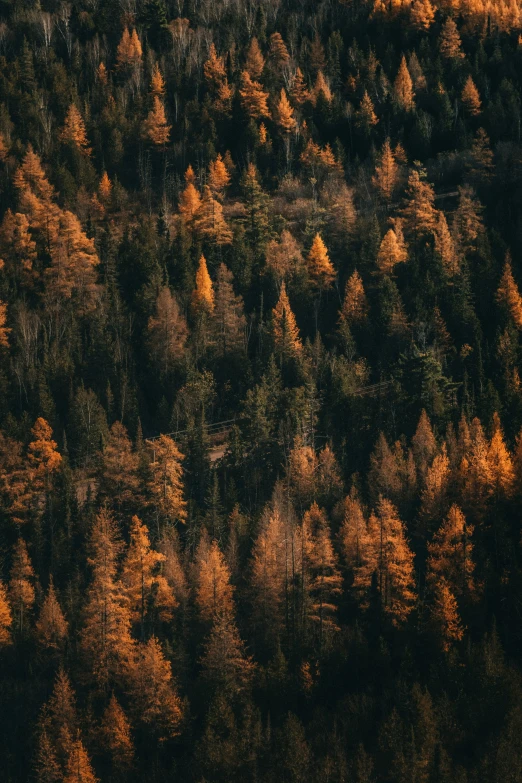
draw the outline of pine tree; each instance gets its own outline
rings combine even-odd
[[[162,435],[153,443],[153,459],[150,465],[151,478],[149,488],[159,530],[161,526],[160,520],[172,523],[178,522],[185,523],[187,516],[186,502],[184,497],[182,461],[185,457],[179,450],[173,439],[166,435]]]
[[[268,93],[264,92],[260,83],[252,79],[248,71],[244,70],[241,74],[241,85],[239,91],[243,108],[251,119],[257,119],[271,116],[267,104],[268,97]]]
[[[427,31],[433,23],[435,18],[435,9],[429,0],[414,0],[414,1],[411,7],[411,19],[414,27],[420,31]]]
[[[453,643],[461,641],[464,635],[464,629],[461,622],[459,614],[457,601],[444,578],[442,576],[433,586],[433,596],[430,608],[430,619],[435,634],[444,652],[448,652],[451,648]]]
[[[11,628],[13,620],[10,606],[8,601],[6,588],[1,581],[0,583],[0,648],[8,645],[12,643]]]
[[[515,473],[512,459],[505,443],[504,437],[498,413],[495,412],[493,416],[493,431],[488,452],[488,462],[490,467],[493,490],[496,499],[504,498],[508,498],[512,495],[515,478]]]
[[[40,644],[44,647],[58,649],[62,646],[67,636],[68,628],[68,624],[63,614],[55,592],[53,581],[51,576],[47,594],[42,605],[39,617],[35,627],[36,636]]]
[[[113,693],[103,715],[100,727],[100,741],[103,748],[110,757],[113,770],[123,775],[131,769],[134,759],[134,749],[129,722],[122,708]]]
[[[222,196],[223,192],[230,182],[230,175],[220,153],[218,154],[215,161],[211,162],[209,166],[209,170],[208,183],[212,193],[215,195]]]
[[[413,83],[407,65],[405,56],[403,54],[397,76],[394,83],[394,89],[396,100],[400,108],[406,111],[412,111],[414,107],[414,102]]]
[[[280,94],[280,98],[275,110],[275,121],[282,131],[283,133],[287,134],[295,130],[297,124],[293,115],[294,111],[289,103],[286,92],[282,87]]]
[[[195,314],[205,313],[210,314],[214,311],[214,291],[212,282],[209,274],[205,257],[201,254],[196,275],[196,286],[192,294],[192,309]]]
[[[60,135],[61,140],[69,144],[83,154],[90,155],[92,150],[89,146],[84,121],[79,111],[75,105],[71,104],[68,109],[63,128]]]
[[[56,781],[63,782],[64,774],[73,746],[73,738],[78,734],[78,721],[76,709],[75,696],[69,678],[61,666],[56,675],[52,694],[49,700],[42,708],[38,725],[38,743],[36,765],[37,780],[47,783],[53,780],[52,774],[58,774]]]
[[[315,105],[320,96],[326,103],[330,104],[333,99],[333,95],[322,71],[320,69],[317,74],[316,80],[312,91],[310,97],[314,105]]]
[[[240,350],[244,345],[246,320],[244,314],[243,299],[235,294],[233,286],[233,273],[222,263],[218,268],[216,279],[214,310],[212,316],[212,328],[217,351],[223,356],[232,351]]]
[[[460,36],[455,21],[450,15],[443,24],[439,40],[439,52],[445,59],[456,60],[461,59],[465,56],[462,50],[462,45]]]
[[[209,57],[203,67],[205,78],[213,87],[217,88],[226,77],[226,70],[224,64],[224,58],[217,55],[215,46],[212,42],[209,49]]]
[[[187,325],[175,296],[168,287],[164,287],[159,291],[156,301],[156,310],[155,315],[149,318],[148,325],[149,342],[152,350],[152,356],[160,370],[166,375],[170,372],[175,361],[181,358],[184,354],[184,348],[188,333]]]
[[[287,358],[294,356],[302,351],[302,343],[299,336],[299,332],[294,315],[291,309],[284,281],[281,286],[280,295],[277,304],[272,312],[272,327],[275,345],[277,351],[282,357]]]
[[[230,582],[230,572],[216,539],[209,543],[208,539],[203,537],[199,545],[196,557],[197,568],[196,585],[196,602],[201,618],[206,622],[211,622],[221,615],[233,616],[234,611],[233,602],[233,588]]]
[[[27,545],[23,539],[19,538],[14,548],[12,565],[10,574],[9,591],[9,598],[16,630],[21,636],[25,630],[29,615],[35,602],[34,571],[27,550]]]
[[[340,316],[350,327],[353,324],[361,324],[367,319],[369,307],[362,280],[356,268],[346,282],[344,298]]]
[[[475,585],[473,576],[474,566],[472,557],[473,553],[473,547],[470,540],[473,533],[473,527],[467,524],[463,513],[456,505],[452,505],[446,518],[434,536],[432,542],[428,542],[428,558],[426,568],[426,580],[429,587],[434,589],[437,583],[444,579],[453,595],[457,597],[464,595],[472,596],[475,591]]]
[[[120,513],[128,512],[139,498],[139,480],[138,475],[139,455],[133,451],[132,444],[124,425],[117,421],[112,426],[101,457],[99,489],[98,487],[99,496],[107,503]]]
[[[215,244],[219,246],[230,244],[232,241],[232,233],[229,228],[223,215],[223,208],[219,202],[213,198],[209,187],[205,186],[203,190],[203,196],[201,200],[200,205],[194,215],[194,226],[196,231],[202,240]]]
[[[522,297],[513,276],[510,255],[508,252],[505,262],[502,276],[496,294],[496,300],[506,311],[518,329],[522,329]]]
[[[303,534],[305,541],[306,556],[308,571],[308,589],[309,605],[308,612],[309,620],[316,626],[317,645],[320,651],[324,644],[331,640],[331,635],[339,630],[337,622],[337,609],[339,598],[342,592],[342,581],[332,543],[329,526],[324,512],[314,503],[304,516],[303,521]]]
[[[301,69],[298,67],[295,72],[291,84],[290,95],[294,105],[299,106],[303,105],[306,101],[310,99],[310,94],[306,86]]]
[[[148,114],[146,119],[143,124],[142,133],[143,138],[151,141],[154,145],[164,147],[168,142],[170,137],[171,125],[168,125],[164,105],[158,95],[154,95],[153,100],[153,107]]]
[[[88,755],[80,738],[79,734],[72,746],[67,763],[65,774],[63,779],[64,783],[99,783],[95,775]]]
[[[383,433],[380,432],[375,448],[370,457],[370,469],[368,477],[368,484],[375,501],[381,495],[396,502],[399,500],[402,490],[402,483],[399,468],[396,457],[390,447]]]
[[[386,137],[375,169],[375,173],[372,178],[372,182],[387,202],[390,202],[398,183],[398,167],[391,146],[389,137]]]
[[[357,126],[361,128],[365,133],[369,134],[372,127],[376,125],[379,121],[375,113],[373,103],[369,95],[367,90],[365,90],[359,108],[356,113],[355,116]]]
[[[393,228],[390,228],[382,239],[376,261],[379,272],[384,275],[392,273],[395,266],[408,260],[408,254],[401,233],[397,235]]]
[[[438,211],[438,220],[434,231],[435,251],[440,257],[444,270],[449,277],[455,276],[459,271],[459,260],[453,239],[449,230],[446,218],[444,212]]]
[[[433,233],[437,224],[437,211],[434,206],[435,195],[432,185],[425,180],[426,173],[422,170],[414,169],[409,176],[404,206],[401,212],[405,232],[412,237],[415,242],[422,236]]]
[[[190,226],[195,219],[201,206],[201,198],[193,182],[187,180],[187,184],[180,196],[179,205],[179,211],[183,225]]]
[[[470,179],[480,185],[489,182],[492,176],[494,169],[493,161],[494,157],[491,147],[490,140],[486,132],[483,128],[479,128],[476,133],[470,151],[470,160],[467,167],[469,172]]]
[[[335,279],[336,273],[330,260],[327,248],[318,232],[314,238],[312,245],[307,257],[307,261],[308,273],[314,286],[320,290],[325,289],[330,287]]]
[[[279,70],[289,63],[290,57],[287,47],[280,33],[276,31],[270,37],[269,58]]]
[[[479,93],[470,74],[467,79],[461,94],[461,100],[467,112],[472,116],[478,116],[481,112],[481,102]]]
[[[252,659],[247,656],[236,625],[232,616],[223,612],[217,616],[206,641],[203,655],[200,661],[203,678],[220,692],[236,695],[247,687],[252,678],[254,671],[254,665]]]
[[[265,62],[264,58],[261,52],[257,38],[254,37],[251,41],[247,54],[246,61],[246,70],[251,74],[254,79],[259,79],[264,68]]]
[[[432,464],[428,468],[426,472],[425,485],[421,495],[421,502],[420,515],[422,532],[425,533],[432,523],[441,519],[447,511],[447,502],[450,474],[450,465],[445,443],[443,445],[441,451],[433,460]]]
[[[158,566],[165,560],[165,556],[151,548],[148,529],[137,516],[133,516],[131,522],[129,547],[126,553],[123,564],[121,578],[124,591],[129,603],[132,618],[134,623],[140,623],[143,636],[146,616],[152,605],[161,620],[170,620],[176,604],[172,591],[165,578],[158,570]]]
[[[264,252],[269,232],[269,220],[268,209],[269,201],[260,184],[257,168],[253,163],[249,163],[241,178],[241,189],[244,203],[245,213],[242,221],[245,229],[245,237],[255,253],[259,255]]]
[[[0,248],[1,260],[0,267],[4,268],[6,273],[12,280],[15,287],[22,285],[30,289],[39,277],[35,264],[37,259],[36,243],[32,237],[29,221],[26,215],[22,213],[14,213],[9,208],[5,213],[0,230]]]
[[[47,293],[53,299],[59,301],[75,297],[81,311],[90,310],[95,306],[95,296],[97,292],[96,273],[96,268],[99,264],[99,258],[96,252],[94,239],[88,238],[82,228],[79,220],[72,212],[65,210],[59,214],[54,230],[50,237],[50,245],[51,265],[46,269],[45,274],[47,281]]]
[[[351,494],[345,498],[343,505],[343,520],[339,532],[339,539],[340,543],[345,565],[354,575],[354,587],[357,583],[357,574],[363,563],[367,545],[367,525],[362,506],[356,491],[353,488]]]
[[[437,445],[431,422],[424,408],[421,412],[415,433],[412,439],[412,445],[415,462],[416,467],[419,475],[424,478],[437,450]]]

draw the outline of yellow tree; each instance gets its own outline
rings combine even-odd
[[[368,303],[365,292],[362,279],[356,268],[346,282],[344,298],[340,316],[349,326],[353,324],[361,324],[366,320],[368,313]]]
[[[78,736],[72,745],[63,779],[63,783],[99,783],[97,778],[94,773],[89,757],[81,740],[78,731]]]
[[[498,413],[496,411],[493,416],[493,431],[488,451],[488,458],[494,495],[497,500],[501,498],[508,498],[512,495],[515,481],[515,472],[512,457],[505,443],[504,437]]]
[[[52,475],[62,464],[62,458],[57,449],[57,443],[52,439],[53,431],[45,419],[38,417],[31,431],[32,439],[27,448],[27,461],[32,483],[33,492],[49,492]]]
[[[67,210],[59,213],[55,229],[50,237],[50,249],[51,263],[45,272],[47,284],[47,293],[53,300],[70,299],[75,295],[80,310],[91,310],[95,305],[95,296],[97,291],[96,276],[96,268],[99,264],[99,258],[96,252],[94,238],[88,238],[82,228],[77,216]]]
[[[388,275],[392,273],[396,265],[407,261],[408,257],[407,251],[401,233],[397,234],[393,228],[390,228],[382,239],[379,249],[376,261],[378,270],[382,275]]]
[[[164,146],[169,142],[171,127],[167,122],[164,105],[158,95],[154,95],[153,100],[153,106],[143,124],[142,131],[143,138],[149,140],[156,146]]]
[[[404,111],[411,111],[414,107],[414,102],[413,83],[407,65],[405,56],[403,54],[396,79],[394,83],[394,91],[397,103]]]
[[[206,622],[214,621],[219,615],[227,615],[232,617],[234,612],[233,595],[233,588],[230,582],[230,571],[223,555],[216,540],[210,543],[205,535],[200,542],[196,556],[196,602],[201,618]]]
[[[266,268],[272,272],[279,283],[288,278],[302,268],[303,264],[302,254],[299,245],[291,233],[285,228],[280,236],[279,240],[274,239],[269,242],[266,249],[266,259],[265,257]]]
[[[467,524],[462,511],[454,504],[439,529],[435,534],[432,541],[428,543],[428,557],[426,567],[426,582],[432,590],[440,580],[444,579],[452,593],[458,597],[465,595],[472,596],[475,591],[473,553],[473,546],[470,539],[473,533],[473,527]]]
[[[215,161],[212,161],[209,166],[209,170],[208,183],[212,193],[215,195],[222,196],[223,192],[230,182],[230,175],[220,153],[218,154]]]
[[[373,103],[369,95],[367,90],[365,90],[359,107],[355,114],[356,125],[367,133],[371,132],[371,128],[379,122],[378,118],[375,113]]]
[[[205,257],[201,254],[196,275],[196,286],[192,294],[192,309],[195,314],[203,313],[212,314],[214,307],[214,293],[212,281],[208,272],[207,263]]]
[[[232,233],[223,215],[223,208],[219,202],[213,198],[212,193],[209,186],[205,186],[203,190],[203,196],[199,207],[194,216],[194,226],[196,231],[202,240],[213,243],[219,246],[230,244],[232,241]]]
[[[328,251],[319,233],[317,233],[314,238],[312,245],[307,257],[307,263],[308,273],[314,286],[320,290],[328,288],[332,285],[335,279],[336,273],[328,255]]]
[[[440,578],[433,586],[433,593],[430,605],[430,621],[435,635],[443,651],[448,652],[454,643],[462,640],[464,633],[464,628],[460,619],[457,601],[449,586],[444,578]]]
[[[186,502],[184,498],[183,487],[183,471],[182,464],[183,456],[173,439],[166,435],[161,435],[152,445],[153,458],[150,465],[151,477],[149,488],[152,498],[157,520],[158,530],[159,531],[161,518],[172,523],[177,522],[185,523],[187,516]]]
[[[398,166],[395,159],[395,156],[392,150],[389,137],[387,137],[384,142],[372,180],[373,185],[377,188],[387,202],[390,202],[398,182]]]
[[[157,63],[155,63],[151,77],[150,90],[153,96],[157,96],[159,97],[163,95],[165,91],[165,82],[162,75],[159,67]]]
[[[420,31],[427,31],[433,23],[435,18],[435,10],[430,0],[414,0],[414,1],[411,7],[411,18],[413,26]]]
[[[117,49],[117,67],[121,69],[128,67],[136,67],[140,65],[142,61],[142,47],[137,33],[134,28],[131,34],[126,26],[123,32],[120,42]]]
[[[189,180],[180,196],[179,205],[179,211],[182,223],[186,226],[190,226],[194,221],[199,209],[201,205],[201,198],[199,193],[195,186],[193,181]]]
[[[25,630],[25,626],[35,601],[35,596],[34,581],[35,577],[34,572],[27,550],[27,545],[23,539],[19,538],[14,548],[12,565],[10,574],[9,591],[9,598],[14,618],[16,630],[19,634],[23,634]]]
[[[48,590],[41,608],[39,617],[36,623],[35,629],[38,642],[45,648],[57,649],[61,648],[67,636],[68,628],[68,624],[65,619],[56,595],[52,578],[51,576]]]
[[[478,116],[481,112],[481,104],[480,95],[476,86],[470,74],[468,76],[461,94],[461,100],[467,112],[472,116]]]
[[[405,232],[412,237],[415,242],[422,236],[433,233],[437,224],[437,211],[434,205],[435,195],[432,185],[426,181],[426,172],[421,169],[413,169],[409,175],[404,206],[401,212]]]
[[[184,317],[180,310],[176,297],[166,285],[159,291],[156,302],[156,310],[155,315],[149,318],[148,325],[149,342],[152,350],[152,356],[163,373],[168,374],[172,368],[174,362],[184,356],[184,348],[188,333],[187,325]]]
[[[210,85],[217,89],[226,78],[226,71],[224,63],[224,58],[218,55],[214,44],[212,43],[209,49],[209,57],[205,62],[203,68],[205,78]]]
[[[458,273],[460,268],[458,256],[453,239],[450,232],[445,215],[443,211],[439,211],[437,223],[434,232],[434,243],[435,251],[440,257],[444,270],[449,277],[452,277]]]
[[[518,329],[522,329],[522,298],[513,276],[510,253],[507,253],[502,276],[496,294],[496,301],[503,307]]]
[[[133,621],[140,624],[143,637],[146,615],[153,607],[160,620],[171,620],[173,610],[177,605],[171,589],[165,578],[159,571],[159,566],[166,560],[165,555],[151,548],[148,529],[137,516],[133,516],[131,521],[130,534],[130,542],[123,563],[121,578],[125,594],[128,599]]]
[[[442,518],[447,510],[447,503],[450,474],[450,464],[445,443],[440,452],[435,457],[431,465],[427,468],[425,481],[425,485],[421,494],[421,506],[419,514],[421,522],[421,532],[425,534],[433,522],[438,521]]]
[[[301,69],[298,67],[296,70],[291,83],[290,91],[290,95],[293,102],[298,107],[305,103],[311,97],[306,85]]]
[[[130,724],[125,713],[113,693],[101,720],[100,731],[100,742],[102,747],[108,754],[111,760],[113,770],[122,775],[128,772],[132,766],[134,759],[134,748],[132,740]]]
[[[112,191],[112,184],[110,179],[106,171],[104,171],[100,180],[98,188],[98,193],[102,203],[107,203],[110,199]]]
[[[7,318],[7,305],[0,300],[0,347],[9,347],[9,339],[8,339],[11,329],[6,326]]]
[[[39,276],[34,265],[37,258],[36,243],[31,236],[29,220],[24,213],[13,213],[9,208],[5,213],[0,230],[0,268],[5,268],[5,272],[11,277],[16,285],[21,284],[31,287]]]
[[[0,648],[12,643],[11,633],[12,619],[11,609],[8,601],[6,588],[2,582],[0,582]]]
[[[271,116],[267,104],[268,93],[264,92],[260,83],[252,79],[248,71],[246,70],[241,73],[241,85],[239,90],[242,106],[251,119],[256,119]]]
[[[462,58],[465,56],[462,50],[462,44],[458,29],[453,17],[449,16],[443,24],[439,40],[439,51],[443,58],[457,60]]]
[[[345,565],[354,575],[354,587],[357,580],[357,574],[363,563],[366,551],[367,541],[367,525],[361,502],[355,489],[352,489],[350,495],[345,498],[343,505],[343,518],[339,532],[339,540]]]
[[[259,79],[264,68],[265,61],[260,49],[258,41],[256,37],[254,37],[251,42],[247,53],[246,62],[246,70],[251,74],[254,79]]]
[[[82,153],[86,155],[90,155],[92,151],[88,144],[85,126],[83,119],[79,111],[75,105],[71,104],[68,110],[60,137],[64,142],[69,144]]]
[[[302,350],[302,343],[299,336],[299,332],[294,315],[291,309],[284,281],[283,280],[278,301],[272,312],[272,327],[276,349],[280,356],[286,358],[299,354]]]
[[[287,134],[295,130],[297,124],[293,115],[294,111],[288,100],[286,92],[284,88],[282,88],[280,94],[280,98],[277,104],[275,114],[275,121],[283,133]]]
[[[314,104],[314,106],[320,96],[325,101],[330,104],[333,99],[333,95],[322,71],[319,69],[313,89],[310,96]]]

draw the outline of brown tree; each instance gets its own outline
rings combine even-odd
[[[134,747],[131,735],[130,725],[128,719],[113,692],[103,716],[100,727],[100,742],[102,747],[111,759],[112,769],[121,775],[125,775],[131,769],[134,759]]]
[[[369,308],[362,280],[357,270],[354,271],[346,282],[344,298],[340,316],[350,327],[353,324],[361,324],[366,320]]]
[[[73,147],[83,154],[90,155],[92,150],[89,146],[84,121],[79,111],[75,105],[71,104],[68,109],[63,128],[60,135],[61,140]]]
[[[275,111],[275,121],[283,133],[287,134],[295,130],[297,124],[293,115],[294,111],[291,106],[286,95],[286,91],[282,87],[280,94],[280,98]]]
[[[139,484],[138,471],[139,455],[133,450],[131,441],[124,425],[117,421],[112,426],[101,457],[100,474],[98,491],[100,497],[116,511],[122,514],[129,510],[136,503],[139,493]]]
[[[233,274],[222,262],[217,270],[215,294],[211,325],[216,348],[219,354],[223,356],[230,352],[241,350],[245,345],[245,334],[246,320],[244,314],[244,307],[242,298],[235,294],[233,286]]]
[[[179,450],[173,439],[166,435],[162,435],[152,444],[152,461],[150,465],[151,477],[149,487],[159,532],[162,520],[171,524],[177,522],[185,523],[187,516],[186,502],[184,497],[182,461],[184,456]]]
[[[260,83],[252,79],[248,71],[246,70],[241,73],[241,85],[239,90],[242,106],[250,118],[255,119],[265,117],[269,118],[270,114],[267,103],[268,97],[268,93],[264,92]]]
[[[443,58],[457,60],[463,58],[465,56],[462,50],[462,44],[458,29],[453,17],[449,16],[443,24],[439,40],[439,51]]]
[[[150,317],[148,324],[149,339],[153,358],[163,374],[167,375],[171,370],[174,363],[184,355],[184,348],[188,333],[186,322],[180,310],[176,297],[168,287],[164,287],[159,291],[156,301],[156,314]]]
[[[336,275],[335,270],[330,260],[327,248],[318,232],[314,238],[313,242],[307,257],[307,263],[308,273],[314,286],[320,290],[328,288],[332,285]]]
[[[203,195],[198,208],[194,215],[194,226],[196,231],[202,240],[220,246],[230,244],[232,240],[232,233],[229,228],[223,215],[223,208],[219,202],[213,198],[210,188],[206,185],[203,190]]]
[[[19,538],[14,548],[12,565],[10,574],[9,591],[9,599],[17,633],[21,635],[25,632],[28,620],[35,601],[35,591],[34,587],[35,575],[27,550],[27,545],[23,539]]]
[[[279,299],[272,311],[272,328],[276,350],[281,357],[287,358],[299,354],[302,350],[302,343],[299,336],[299,331],[288,298],[284,281],[282,282]]]
[[[98,783],[98,779],[95,775],[88,755],[78,734],[77,738],[73,743],[70,752],[66,767],[63,783]]]
[[[214,621],[219,615],[226,615],[232,617],[234,613],[233,596],[233,588],[230,582],[230,572],[216,539],[209,543],[207,538],[203,537],[199,545],[196,557],[197,570],[196,581],[196,602],[201,618],[207,622]]]
[[[169,142],[171,127],[167,122],[165,108],[163,103],[158,95],[154,95],[153,100],[153,106],[143,124],[142,133],[143,138],[151,141],[154,145],[163,147]]]
[[[461,94],[461,100],[466,111],[472,116],[478,116],[481,112],[481,102],[478,90],[473,81],[471,75],[468,76]]]
[[[2,582],[0,582],[0,648],[12,643],[11,633],[12,619],[11,609],[8,601],[6,588]]]
[[[394,84],[394,91],[396,100],[400,108],[406,111],[412,111],[414,107],[414,100],[413,83],[407,65],[405,56],[403,54],[399,69]]]
[[[522,297],[513,276],[511,258],[508,252],[505,262],[502,276],[496,294],[496,301],[503,307],[518,329],[522,329]]]
[[[62,647],[67,636],[68,628],[68,624],[65,619],[56,595],[52,578],[51,576],[48,590],[41,608],[39,617],[36,623],[35,629],[38,642],[45,648],[58,649]]]
[[[211,314],[214,309],[214,291],[212,281],[208,272],[207,262],[205,258],[202,254],[199,260],[198,267],[196,274],[196,286],[192,293],[192,298],[191,302],[193,311],[196,315],[202,313]]]
[[[395,159],[395,156],[392,150],[389,137],[386,137],[372,178],[372,182],[386,201],[390,202],[398,183],[398,166]]]
[[[441,579],[445,580],[452,594],[458,597],[465,595],[472,596],[475,591],[473,553],[473,547],[470,539],[473,533],[473,527],[467,524],[463,513],[456,505],[452,505],[446,518],[428,546],[428,557],[426,569],[426,580],[429,587],[434,589],[436,585]]]
[[[232,616],[223,612],[216,617],[205,644],[204,653],[200,661],[202,668],[202,676],[206,681],[221,692],[236,695],[248,686],[254,673],[254,664],[251,658],[247,656],[236,625]]]
[[[396,265],[407,261],[408,256],[402,233],[397,234],[393,228],[390,228],[382,239],[379,249],[376,261],[378,270],[382,275],[388,275],[392,273]]]

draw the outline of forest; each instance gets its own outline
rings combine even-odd
[[[15,783],[522,783],[522,2],[508,0],[0,0],[0,779]]]

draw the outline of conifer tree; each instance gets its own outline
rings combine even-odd
[[[363,560],[365,556],[367,544],[367,525],[362,506],[354,487],[349,496],[346,497],[343,503],[343,518],[339,533],[339,539],[345,566],[354,574],[354,586],[357,581],[357,573],[363,564]]]
[[[301,69],[298,66],[291,81],[290,95],[293,102],[298,108],[300,106],[310,99],[310,94],[307,88]]]
[[[439,520],[443,517],[447,510],[447,506],[448,488],[450,476],[450,466],[445,443],[443,444],[441,452],[435,456],[432,463],[426,470],[425,486],[421,494],[421,501],[420,516],[422,523],[423,533],[434,522]]]
[[[377,268],[381,274],[391,274],[395,266],[400,263],[407,261],[408,255],[401,233],[397,235],[393,228],[390,228],[382,239],[377,257]]]
[[[368,477],[368,483],[372,494],[375,500],[381,495],[396,502],[400,499],[402,484],[399,468],[396,457],[390,447],[382,431],[380,433],[375,448],[370,457],[370,469]]]
[[[330,104],[333,99],[333,95],[322,71],[319,69],[313,89],[310,96],[315,106],[319,97],[321,97],[326,103]]]
[[[296,129],[296,121],[293,115],[294,111],[289,103],[286,92],[282,87],[280,94],[280,98],[276,108],[275,117],[275,121],[282,131],[283,133],[287,134]]]
[[[409,175],[404,206],[401,212],[405,232],[412,237],[415,242],[422,236],[433,233],[437,224],[437,211],[434,206],[435,195],[431,184],[426,181],[424,170],[413,169]]]
[[[164,105],[158,95],[154,95],[153,100],[153,107],[148,114],[143,124],[142,132],[143,138],[151,141],[154,145],[163,147],[169,142],[171,127],[167,122]]]
[[[153,96],[162,96],[165,92],[165,82],[162,75],[159,67],[157,63],[155,63],[151,77],[150,90]]]
[[[287,358],[294,356],[302,351],[302,343],[299,336],[299,332],[294,315],[291,309],[284,281],[283,280],[278,301],[272,312],[272,326],[275,344],[277,352],[283,357]]]
[[[386,137],[372,179],[372,183],[378,190],[386,201],[390,202],[398,182],[398,166],[395,159],[395,156],[392,150],[389,137]]]
[[[73,742],[67,763],[65,774],[63,779],[64,783],[98,783],[98,779],[95,775],[88,755],[82,742],[78,734],[77,739]]]
[[[464,629],[460,619],[457,601],[444,578],[442,576],[433,586],[433,595],[430,610],[430,618],[433,629],[438,640],[444,652],[448,652],[451,648],[452,644],[462,640],[464,633]]]
[[[185,226],[191,226],[201,206],[201,198],[197,189],[192,181],[187,181],[186,187],[180,195],[179,206],[179,211],[182,221]]]
[[[246,70],[251,74],[254,79],[259,79],[264,68],[265,61],[260,49],[258,40],[255,36],[251,41],[247,54],[246,61]]]
[[[269,242],[266,249],[266,259],[265,257],[266,268],[272,272],[280,284],[283,280],[287,281],[293,274],[297,274],[303,267],[303,258],[299,245],[291,233],[285,228],[280,236],[279,240],[274,239]]]
[[[31,289],[39,276],[36,270],[35,263],[37,259],[36,244],[30,232],[30,225],[27,216],[22,213],[14,213],[9,208],[5,213],[0,230],[0,251],[2,263],[0,267],[4,266],[6,274],[13,280],[14,286],[21,285]]]
[[[7,318],[7,305],[0,300],[0,347],[9,347],[9,336],[11,329],[6,326]]]
[[[327,248],[318,232],[314,238],[313,242],[307,257],[307,263],[308,273],[314,286],[320,290],[328,288],[332,285],[336,275],[335,271],[329,257]]]
[[[102,718],[100,729],[100,739],[102,746],[111,759],[112,769],[122,775],[126,774],[132,766],[134,759],[134,747],[131,735],[130,725],[128,719],[113,692]]]
[[[445,59],[456,60],[461,59],[465,56],[462,50],[462,44],[458,29],[453,17],[449,16],[443,24],[439,40],[439,52]]]
[[[423,31],[427,31],[433,23],[435,18],[435,10],[430,0],[414,0],[414,1],[411,7],[411,17],[413,25],[417,30]]]
[[[493,431],[488,452],[488,462],[490,467],[493,490],[496,499],[504,498],[508,498],[512,495],[515,476],[513,461],[505,443],[504,437],[499,417],[496,411],[493,417]]]
[[[428,555],[426,577],[428,586],[433,587],[443,578],[446,582],[449,589],[454,596],[459,597],[465,595],[472,596],[475,591],[473,553],[473,546],[470,539],[473,533],[473,527],[467,524],[463,513],[456,505],[452,505],[446,518],[434,536],[432,542],[428,543]]]
[[[138,473],[139,455],[133,451],[132,444],[125,427],[121,422],[117,421],[112,426],[101,457],[99,495],[118,512],[129,511],[138,498],[139,482]]]
[[[342,582],[331,540],[330,529],[324,512],[315,502],[303,517],[303,536],[305,540],[305,544],[308,573],[308,592],[309,606],[308,610],[309,620],[316,626],[317,644],[320,651],[323,646],[339,628],[337,622],[337,606],[342,590]]]
[[[424,408],[421,412],[415,433],[412,439],[412,446],[417,470],[420,476],[424,478],[437,450],[437,445],[432,426],[425,409]]]
[[[269,57],[270,61],[274,63],[276,67],[280,69],[289,63],[290,57],[287,47],[280,33],[276,31],[270,36]]]
[[[149,341],[152,351],[152,356],[160,369],[165,375],[169,373],[174,362],[184,354],[184,348],[188,333],[186,322],[180,310],[176,297],[168,287],[164,287],[159,291],[156,301],[156,310],[155,315],[150,317],[148,324]]]
[[[36,765],[38,780],[46,783],[53,780],[52,774],[58,774],[56,781],[63,781],[64,774],[73,745],[73,738],[78,735],[78,719],[76,710],[75,695],[68,676],[60,665],[56,676],[51,697],[42,709],[38,725],[38,741]]]
[[[403,54],[397,75],[394,84],[394,89],[396,100],[400,108],[408,112],[413,110],[414,106],[414,102],[413,83],[407,65],[405,56]]]
[[[232,240],[232,233],[229,228],[223,215],[223,208],[219,202],[213,198],[209,187],[205,186],[203,190],[203,195],[199,206],[193,215],[194,219],[194,227],[201,239],[219,246],[230,244]]]
[[[252,678],[254,671],[254,665],[252,659],[247,656],[235,622],[232,616],[226,613],[222,613],[217,616],[208,636],[200,663],[202,667],[202,675],[204,679],[220,692],[236,695],[247,687]]]
[[[47,594],[41,607],[40,614],[35,627],[36,635],[39,642],[43,647],[58,649],[62,646],[67,635],[68,628],[68,624],[63,614],[55,592],[53,581],[51,577]]]
[[[444,270],[449,277],[452,277],[459,272],[459,260],[453,239],[449,230],[446,218],[443,211],[438,211],[438,220],[434,231],[435,251],[440,257]]]
[[[461,100],[467,112],[472,116],[478,116],[481,112],[481,99],[478,90],[473,81],[471,75],[468,75],[467,79],[461,94]]]
[[[60,137],[64,142],[69,144],[83,154],[90,155],[92,151],[88,144],[85,126],[83,119],[79,111],[75,105],[71,104],[68,110]]]
[[[110,179],[106,171],[104,171],[100,180],[98,188],[98,193],[103,203],[107,203],[111,197],[112,189],[112,184]]]
[[[211,43],[209,50],[209,57],[205,62],[203,67],[205,78],[209,83],[216,88],[219,86],[226,77],[226,70],[224,64],[224,58],[217,55],[217,52],[214,43]]]
[[[478,237],[485,232],[482,219],[480,214],[483,208],[479,201],[475,197],[475,191],[469,186],[458,187],[459,201],[458,206],[453,215],[452,228],[452,233],[459,249],[465,254],[476,250]]]
[[[209,166],[209,170],[208,183],[212,193],[215,195],[222,196],[223,192],[230,182],[230,175],[220,153],[218,154],[215,161],[212,161]]]
[[[196,286],[192,294],[192,307],[194,314],[203,313],[212,314],[214,307],[214,291],[212,281],[209,274],[205,257],[201,254],[196,275]]]
[[[362,280],[356,268],[346,282],[344,298],[340,316],[350,327],[353,324],[361,324],[366,320],[369,308]]]
[[[129,67],[135,67],[140,65],[142,60],[142,47],[139,38],[135,29],[130,34],[128,27],[125,27],[120,41],[117,48],[117,68],[122,69]]]
[[[9,599],[11,606],[16,630],[21,636],[25,631],[29,616],[35,601],[34,579],[35,575],[27,550],[27,546],[24,540],[20,537],[14,547],[9,586]]]
[[[373,103],[369,95],[367,90],[365,90],[359,107],[355,115],[356,123],[364,132],[368,134],[371,132],[371,128],[379,122],[377,115],[375,113]]]
[[[271,116],[267,104],[268,97],[268,93],[264,92],[260,83],[252,79],[248,71],[244,70],[241,74],[241,85],[239,91],[243,108],[251,119],[257,119]]]
[[[13,620],[11,611],[7,596],[7,592],[5,586],[0,581],[0,648],[8,645],[12,643],[11,628]]]
[[[209,543],[207,538],[203,538],[200,543],[196,557],[197,566],[196,589],[196,602],[201,618],[207,622],[213,621],[220,615],[233,616],[233,588],[230,582],[230,572],[216,539]]]
[[[216,279],[216,283],[214,303],[214,309],[212,315],[212,327],[217,351],[223,356],[229,352],[241,349],[244,345],[244,332],[246,323],[242,298],[235,294],[233,286],[233,273],[222,263],[218,268]]]
[[[513,276],[511,258],[508,252],[505,262],[502,276],[496,294],[496,300],[506,311],[518,329],[522,329],[522,297]]]
[[[179,450],[173,439],[166,435],[162,435],[153,443],[153,459],[150,465],[151,478],[149,488],[155,513],[158,530],[161,526],[161,521],[173,523],[178,522],[185,523],[187,517],[186,502],[184,498],[183,475],[182,461],[185,457]]]

